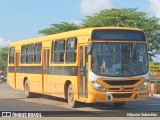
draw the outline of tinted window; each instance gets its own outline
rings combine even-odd
[[[15,51],[15,47],[11,47],[10,49],[9,58],[9,62],[10,64],[14,64],[14,57]]]
[[[76,53],[77,43],[77,39],[75,38],[71,38],[67,40],[66,47],[66,62],[76,62]]]
[[[63,40],[57,40],[59,41],[55,41],[54,50],[54,62],[57,63],[63,63],[64,62],[64,58],[65,46],[65,41]]]
[[[51,58],[51,62],[54,62],[54,58],[53,60],[54,56],[54,41],[52,41],[52,45]]]
[[[26,63],[26,52],[27,46],[25,44],[23,47],[22,45],[21,52],[21,63]]]
[[[34,59],[34,63],[40,63],[41,61],[41,53],[42,43],[36,43],[35,46],[35,50]]]
[[[143,32],[142,31],[126,30],[94,30],[92,34],[92,40],[118,40],[131,41],[129,40],[138,41],[146,41],[145,38],[145,36]]]
[[[33,63],[34,55],[34,44],[29,44],[31,45],[27,45],[27,50],[26,63]]]
[[[145,74],[148,72],[148,68],[147,49],[146,44],[138,43],[134,44],[136,43],[118,42],[119,43],[113,42],[108,42],[104,43],[98,42],[100,43],[93,43],[92,46],[92,70],[95,74],[104,76],[115,77],[119,76],[123,77],[136,76]]]

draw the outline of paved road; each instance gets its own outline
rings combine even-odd
[[[59,107],[58,105],[54,105],[53,103],[53,105],[49,104],[50,103],[46,100],[45,102],[45,96],[42,95],[42,96],[36,96],[41,98],[38,98],[28,98],[28,99],[24,97],[24,95],[23,91],[11,88],[7,83],[4,83],[0,84],[0,111],[69,111],[70,109]],[[40,99],[44,99],[43,101]],[[63,101],[65,102],[64,99]],[[42,98],[40,97],[44,97]]]
[[[18,90],[11,88],[7,83],[4,83],[0,84],[0,111],[65,111],[75,111],[73,112],[79,111],[83,111],[83,113],[90,113],[87,111],[91,111],[94,112],[101,111],[98,113],[107,112],[117,113],[120,111],[125,111],[129,112],[136,111],[160,111],[160,98],[151,98],[147,101],[131,102],[126,103],[124,107],[120,108],[116,108],[111,104],[102,103],[92,104],[87,104],[81,103],[78,108],[69,108],[68,104],[62,99],[49,96],[41,95],[38,96],[38,98],[32,98],[26,99],[24,96],[23,91]]]

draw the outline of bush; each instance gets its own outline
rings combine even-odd
[[[155,83],[160,85],[160,80],[151,80],[151,83]]]

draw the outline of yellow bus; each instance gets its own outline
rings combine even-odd
[[[144,33],[141,29],[122,27],[95,27],[93,28],[88,28],[60,33],[36,38],[14,42],[10,44],[8,58],[8,84],[14,88],[24,90],[25,96],[30,98],[35,93],[39,93],[58,97],[66,99],[71,107],[75,107],[78,102],[92,103],[99,102],[112,102],[114,106],[122,107],[126,102],[130,101],[149,100],[149,90],[150,80],[148,70],[148,60],[147,41]]]

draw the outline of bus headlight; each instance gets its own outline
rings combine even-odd
[[[91,81],[91,85],[94,86],[92,87],[99,91],[106,91],[106,90],[102,85],[95,81]]]
[[[150,86],[150,80],[147,80],[141,84],[138,88],[138,90],[143,90]]]

